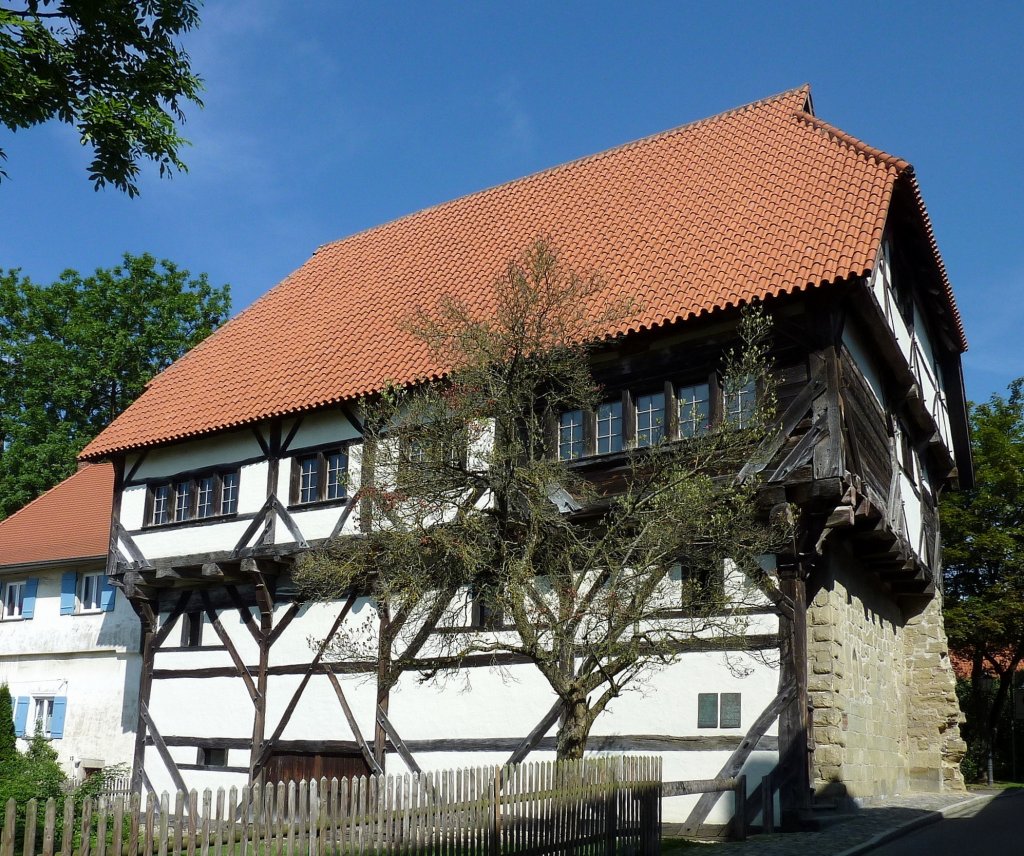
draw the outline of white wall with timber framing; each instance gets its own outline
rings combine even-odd
[[[663,757],[669,779],[714,778],[754,721],[778,691],[777,616],[767,612],[751,617],[752,642],[767,649],[752,653],[701,650],[680,654],[679,659],[612,703],[592,729],[591,752],[653,753]],[[414,669],[406,672],[390,693],[388,718],[421,770],[504,763],[557,700],[535,666],[511,662],[500,666],[475,665],[426,683]],[[208,624],[203,629],[200,648],[184,648],[176,644],[181,629],[174,627],[155,656],[149,711],[179,775],[189,787],[242,786],[248,779],[254,706],[227,650]],[[340,602],[304,604],[273,645],[266,697],[266,733],[272,735],[298,692],[296,704],[279,736],[283,749],[300,742],[329,747],[344,741],[355,751],[359,738],[349,723],[325,669],[317,669],[300,692],[306,666],[316,653],[315,641],[327,636],[341,608]],[[361,735],[371,744],[375,729],[377,696],[374,662],[330,663]],[[698,696],[703,693],[739,693],[741,719],[736,727],[698,727]],[[220,622],[244,664],[257,662],[259,649],[236,609],[219,610]],[[777,728],[771,726],[744,767],[753,785],[774,766],[777,756]],[[152,740],[144,753],[148,781],[157,791],[176,788],[175,778]],[[376,620],[373,602],[359,598],[345,618],[340,629],[359,635],[366,619]],[[216,769],[199,769],[200,747],[227,748],[226,764]],[[683,821],[698,797],[676,797],[666,803],[666,819]],[[554,758],[555,722],[528,758],[535,761]],[[405,772],[411,766],[392,750],[387,755],[387,772]],[[726,823],[729,812],[726,798],[709,818],[710,823]],[[273,613],[276,627],[293,607],[279,602]]]

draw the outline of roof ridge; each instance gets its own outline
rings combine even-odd
[[[872,159],[887,166],[891,166],[901,172],[914,170],[912,164],[904,159],[890,154],[867,143],[824,120],[802,111],[798,111],[793,114],[797,121],[824,131],[838,142],[847,146]]]
[[[650,142],[712,123],[754,108],[760,107],[796,94],[802,94],[807,99],[810,95],[810,84],[806,83],[769,96],[725,110],[711,116],[705,117],[629,141],[598,152],[589,154],[493,185],[463,194],[454,198],[402,215],[321,245],[314,251],[314,255],[324,249],[332,247],[391,225],[451,206],[473,197],[486,195],[519,183],[530,181],[558,173],[583,163],[593,162]]]
[[[0,527],[4,526],[7,522],[13,520],[34,505],[40,502],[63,485],[77,477],[88,469],[94,467],[99,467],[107,465],[101,461],[79,460],[78,467],[75,472],[60,481],[55,485],[37,496],[13,513],[0,520]]]

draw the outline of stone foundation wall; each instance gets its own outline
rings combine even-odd
[[[920,790],[963,789],[957,765],[964,751],[958,728],[960,716],[941,618],[941,600],[934,598],[918,614],[910,618],[842,546],[830,551],[824,579],[812,579],[812,586],[819,586],[808,606],[808,658],[810,699],[813,706],[814,786],[818,790],[840,781],[852,797],[867,798]]]
[[[965,784],[959,765],[966,751],[966,744],[960,735],[959,724],[963,719],[955,692],[955,676],[948,655],[948,643],[942,618],[942,597],[938,594],[930,600],[922,611],[907,620],[904,632],[904,647],[907,664],[908,692],[908,740],[911,786],[916,791],[965,790]]]

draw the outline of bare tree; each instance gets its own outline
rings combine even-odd
[[[411,326],[449,371],[442,382],[389,390],[363,404],[366,429],[361,494],[364,534],[334,539],[303,557],[296,576],[308,597],[335,597],[354,590],[373,595],[383,618],[379,631],[349,634],[334,644],[333,657],[350,659],[376,647],[379,687],[390,688],[404,669],[419,668],[425,680],[456,670],[469,655],[513,655],[536,666],[562,704],[558,757],[581,758],[591,726],[612,700],[681,656],[697,637],[716,640],[724,650],[742,648],[750,604],[764,602],[760,586],[770,585],[760,561],[787,537],[757,508],[757,479],[736,476],[766,438],[774,409],[763,313],[746,312],[738,328],[738,348],[722,357],[725,398],[757,387],[757,408],[708,426],[701,413],[680,413],[692,437],[656,441],[620,453],[611,476],[595,481],[557,446],[558,414],[598,407],[602,393],[590,369],[595,352],[617,346],[602,335],[636,307],[607,301],[602,278],[567,272],[548,243],[540,241],[511,264],[494,286],[494,310],[482,315],[453,300],[416,315]],[[461,633],[430,634],[437,623],[471,625]],[[466,622],[466,598],[476,611],[475,620]]]

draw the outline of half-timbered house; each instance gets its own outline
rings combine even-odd
[[[423,211],[320,248],[305,265],[153,381],[139,399],[86,449],[83,459],[113,461],[116,477],[110,574],[143,621],[144,660],[135,761],[136,776],[148,787],[200,787],[255,778],[305,777],[497,762],[550,751],[559,711],[540,676],[512,661],[501,674],[469,661],[471,691],[418,683],[415,662],[395,687],[379,692],[374,661],[329,662],[319,643],[366,621],[392,622],[357,592],[340,603],[302,603],[290,578],[294,558],[322,539],[356,534],[368,523],[355,506],[365,471],[358,400],[389,383],[427,382],[445,373],[403,323],[411,309],[451,296],[485,312],[489,283],[539,235],[547,235],[572,270],[601,272],[613,297],[634,296],[638,314],[612,326],[596,373],[608,396],[599,412],[564,415],[561,452],[595,475],[621,464],[621,455],[666,430],[670,442],[700,428],[685,421],[743,412],[743,391],[726,400],[717,382],[721,355],[734,341],[739,306],[757,302],[772,315],[780,407],[780,438],[745,470],[760,471],[766,508],[795,508],[798,535],[791,551],[772,562],[779,595],[751,613],[748,645],[777,655],[751,662],[745,678],[726,668],[726,653],[698,643],[653,678],[645,694],[622,697],[595,725],[589,748],[661,753],[667,779],[704,778],[743,767],[753,783],[778,763],[784,809],[802,805],[809,787],[841,783],[855,796],[959,786],[957,707],[940,621],[938,496],[972,477],[959,358],[967,343],[912,166],[842,132],[815,116],[806,87]],[[706,817],[707,803],[681,797],[665,816]],[[483,619],[468,609],[466,627]]]
[[[69,779],[82,779],[103,767],[132,763],[141,666],[139,622],[127,599],[112,586],[106,575],[113,481],[111,466],[89,464],[0,523],[0,683],[7,684],[14,700],[15,729],[22,750],[37,729],[51,742]]]

